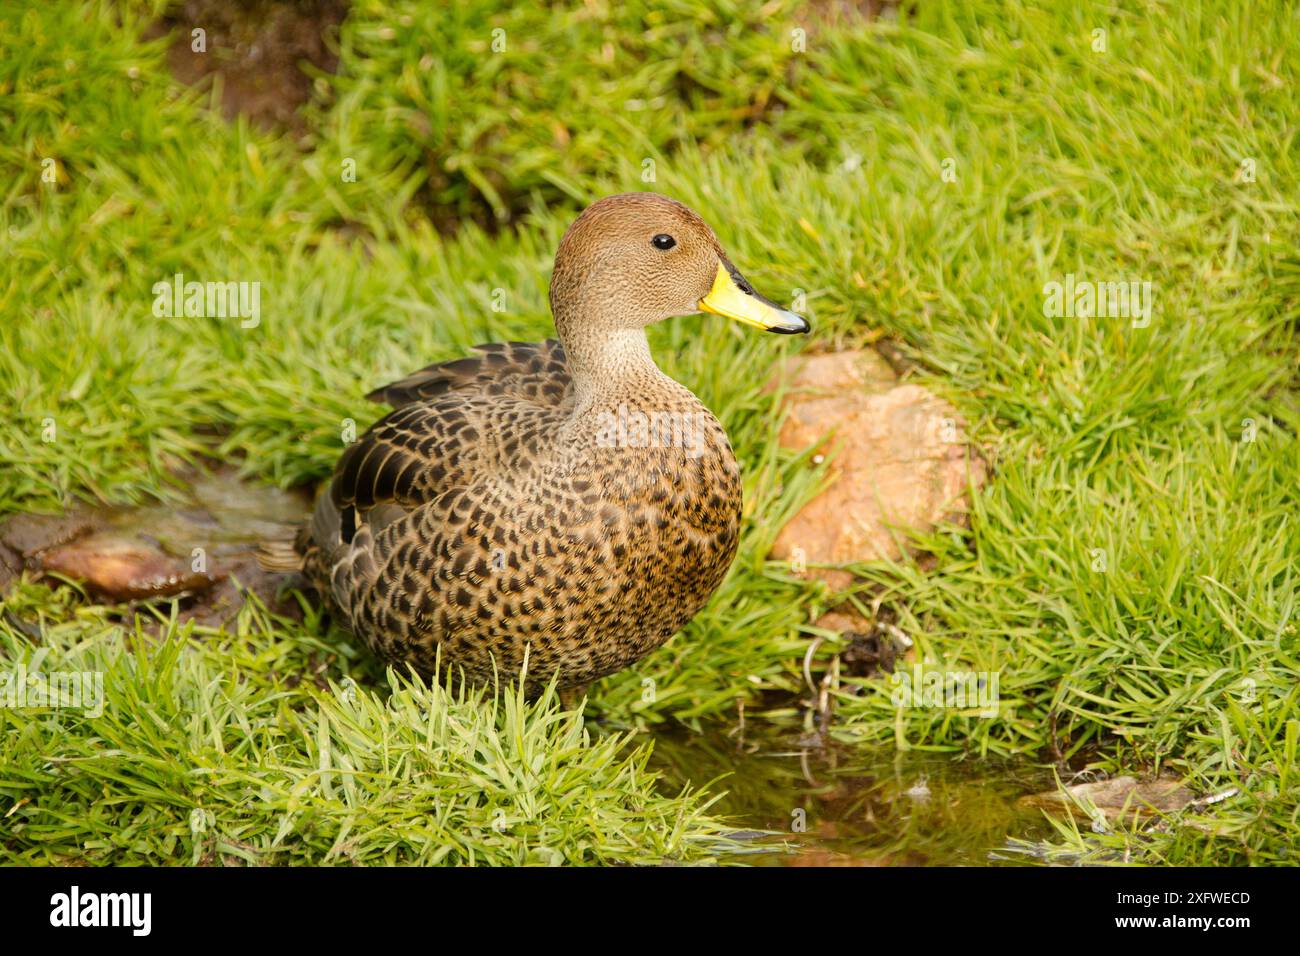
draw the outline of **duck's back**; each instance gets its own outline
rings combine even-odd
[[[581,684],[622,668],[660,645],[688,621],[719,585],[735,553],[740,513],[739,469],[720,424],[688,391],[672,382],[665,392],[619,405],[578,411],[563,350],[557,341],[481,346],[472,358],[434,365],[371,394],[397,407],[346,451],[299,544],[308,575],[350,628],[391,661],[432,674],[438,660],[479,680],[518,672],[528,648],[530,684],[559,672],[560,686]]]

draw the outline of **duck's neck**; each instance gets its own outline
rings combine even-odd
[[[652,358],[644,328],[603,327],[589,321],[577,326],[557,316],[557,328],[566,353],[568,369],[573,383],[578,413],[617,404],[632,395],[649,396],[675,383],[660,371]]]

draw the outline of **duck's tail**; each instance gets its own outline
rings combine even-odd
[[[296,539],[292,538],[262,540],[256,553],[256,559],[262,570],[270,572],[289,573],[302,572],[304,565],[304,556],[298,549]]]

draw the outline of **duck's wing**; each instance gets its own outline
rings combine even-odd
[[[479,355],[432,365],[368,395],[369,399],[391,403],[396,407],[343,452],[328,491],[319,497],[313,518],[295,543],[310,577],[330,580],[339,604],[347,609],[348,595],[340,592],[339,564],[352,565],[361,555],[349,553],[365,548],[384,527],[453,489],[470,487],[538,452],[540,435],[562,420],[573,392],[563,350],[556,339],[537,343],[497,343],[475,347]]]
[[[473,348],[479,355],[430,365],[398,381],[374,390],[366,396],[371,401],[386,403],[396,408],[437,397],[453,390],[476,390],[490,396],[509,395],[543,405],[558,405],[568,392],[570,381],[563,349],[558,340],[549,339],[541,342],[518,342],[482,344]]]
[[[388,503],[404,506],[418,505],[447,489],[468,484],[490,467],[508,467],[519,445],[528,443],[538,427],[570,398],[571,381],[560,342],[552,339],[541,342],[490,343],[474,347],[478,355],[431,365],[399,381],[372,391],[367,398],[392,404],[395,408],[341,455],[330,490],[330,499],[339,510],[351,507],[362,511]],[[343,527],[344,541],[349,540],[346,514]]]

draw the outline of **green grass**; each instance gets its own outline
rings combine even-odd
[[[349,156],[368,177],[399,181],[418,198],[407,210],[412,218],[433,217],[442,224],[466,218],[495,226],[540,205],[580,207],[589,199],[592,175],[632,171],[639,178],[648,160],[656,164],[683,143],[721,144],[744,126],[780,118],[796,100],[795,88],[809,61],[794,51],[783,26],[794,27],[796,5],[788,0],[757,6],[725,0],[701,6],[693,3],[597,2],[556,9],[476,3],[448,9],[416,2],[371,2],[355,3],[340,35],[344,67],[333,84],[336,108],[323,117],[323,155]],[[390,199],[382,190],[373,197],[386,207]],[[428,37],[444,39],[432,53]]]
[[[958,405],[994,468],[965,529],[943,528],[918,540],[935,560],[861,565],[857,601],[888,606],[927,664],[1000,674],[998,716],[893,707],[883,680],[835,677],[833,734],[845,742],[981,756],[1077,757],[1104,771],[1183,773],[1199,793],[1239,792],[1137,832],[1063,832],[1038,855],[1076,861],[1287,863],[1297,834],[1297,483],[1297,345],[1300,298],[1295,151],[1300,20],[1288,5],[923,3],[902,22],[829,24],[800,6],[776,3],[761,24],[734,19],[732,5],[583,5],[569,13],[517,12],[485,0],[442,13],[416,4],[359,4],[343,30],[341,72],[311,111],[312,150],[217,119],[171,81],[135,7],[47,5],[0,17],[0,314],[0,512],[53,509],[74,497],[121,501],[169,493],[168,466],[206,453],[238,458],[260,480],[319,482],[337,457],[346,418],[363,427],[381,411],[361,400],[370,387],[484,340],[548,335],[545,287],[554,246],[576,207],[606,192],[654,187],[699,209],[755,284],[777,299],[807,290],[817,346],[853,345],[882,332],[903,343],[924,382]],[[547,704],[490,708],[360,671],[356,715],[330,691],[283,676],[335,655],[320,674],[338,684],[352,667],[345,635],[251,615],[238,637],[166,638],[157,651],[70,594],[28,587],[11,610],[49,615],[57,656],[103,655],[116,681],[107,725],[56,712],[1,712],[0,843],[14,859],[143,860],[222,852],[186,837],[192,808],[211,807],[231,845],[261,860],[393,859],[513,862],[546,845],[572,860],[693,859],[715,853],[718,828],[697,798],[657,796],[651,780]],[[766,557],[777,530],[819,480],[811,465],[776,450],[777,410],[760,387],[790,345],[690,318],[652,330],[656,357],[720,415],[745,466],[746,526],[735,570],[706,610],[662,651],[597,686],[588,712],[627,728],[735,719],[739,704],[797,723],[810,622],[839,598]],[[487,733],[499,754],[522,754],[514,729],[540,758],[533,832],[517,843],[480,831],[492,809],[523,806],[510,777],[486,775],[479,805],[454,781],[428,773],[417,743],[433,732],[458,768],[486,759],[466,741]],[[149,287],[173,274],[263,282],[262,323],[153,317]],[[1152,323],[1043,316],[1043,284],[1069,273],[1098,280],[1148,279],[1158,291]],[[447,808],[441,831],[417,812],[383,810],[398,792]],[[21,657],[27,641],[0,617],[7,659]],[[589,820],[573,814],[577,779],[590,781]],[[838,673],[833,639],[818,650],[814,671]],[[321,733],[354,772],[320,764]],[[274,839],[302,799],[304,825]],[[489,52],[494,27],[507,29],[507,53]],[[45,157],[57,159],[59,182],[40,181]],[[794,27],[807,28],[807,53],[789,47]],[[357,159],[358,182],[340,180],[343,159]],[[127,755],[110,762],[85,759],[106,746]],[[1091,49],[1096,27],[1106,27],[1106,53]]]
[[[68,709],[0,709],[0,784],[9,804],[0,843],[8,863],[284,865],[292,863],[498,865],[708,861],[734,846],[695,791],[667,798],[655,793],[646,746],[631,748],[620,734],[592,738],[579,714],[561,711],[553,692],[530,704],[512,689],[493,694],[402,681],[391,675],[392,692],[379,695],[357,683],[367,676],[309,633],[278,630],[259,608],[249,607],[229,633],[197,633],[163,619],[161,636],[141,624],[127,631],[109,622],[103,608],[85,611],[33,588],[10,601],[11,611],[41,613],[45,659],[34,661],[30,644],[7,627],[0,635],[3,657],[35,670],[103,673],[103,714]]]

